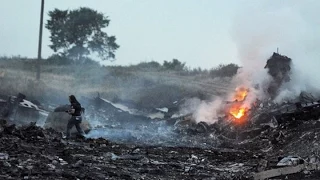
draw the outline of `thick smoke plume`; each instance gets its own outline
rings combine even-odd
[[[297,97],[303,91],[307,91],[314,94],[320,87],[320,78],[316,75],[320,64],[319,58],[320,56],[320,39],[316,32],[320,31],[320,19],[314,18],[317,13],[320,6],[320,2],[316,1],[283,1],[279,2],[273,1],[258,1],[256,2],[249,2],[243,5],[237,13],[235,17],[234,25],[231,32],[238,49],[239,58],[243,66],[250,72],[254,74],[263,67],[266,60],[271,54],[279,48],[279,53],[288,56],[293,60],[292,79],[289,83],[284,84],[276,101],[279,102],[283,100]]]
[[[313,94],[318,94],[320,87],[320,76],[317,75],[320,64],[319,57],[320,59],[320,38],[317,33],[320,29],[320,22],[319,18],[315,18],[320,7],[320,1],[265,1],[244,1],[236,13],[231,31],[231,35],[237,47],[239,60],[243,68],[239,70],[238,74],[233,78],[230,92],[227,93],[227,99],[231,96],[235,87],[243,86],[249,88],[250,92],[243,105],[250,104],[257,99],[264,100],[269,99],[264,90],[266,85],[273,79],[264,68],[267,60],[273,52],[278,52],[289,57],[293,60],[291,81],[284,84],[280,89],[279,95],[274,101],[278,103],[287,100],[292,100],[299,96],[301,92],[306,91]],[[214,123],[217,115],[215,112],[220,109],[223,104],[220,98],[218,98],[210,103],[204,103],[200,105],[194,115],[197,122],[203,121]],[[259,89],[253,88],[259,85]]]

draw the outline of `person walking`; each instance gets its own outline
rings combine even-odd
[[[82,118],[81,114],[82,110],[81,104],[79,103],[74,95],[70,95],[69,97],[69,101],[71,105],[71,106],[70,110],[66,111],[71,115],[71,117],[68,122],[67,127],[66,138],[69,139],[71,135],[71,129],[75,126],[79,134],[84,137],[85,133],[84,132],[80,126],[81,122],[82,122]]]

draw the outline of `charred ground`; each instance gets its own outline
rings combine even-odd
[[[12,125],[6,125],[2,124],[0,153],[1,161],[1,178],[8,179],[23,179],[27,178],[36,179],[120,179],[199,179],[214,177],[218,179],[225,178],[240,177],[244,178],[249,176],[248,172],[240,169],[254,169],[242,163],[250,161],[248,158],[254,155],[249,152],[233,150],[227,151],[212,149],[206,149],[179,147],[159,147],[116,144],[104,139],[79,139],[67,142],[61,139],[61,135],[52,130],[44,130],[33,125],[22,127],[17,129]],[[229,171],[223,171],[229,166]]]

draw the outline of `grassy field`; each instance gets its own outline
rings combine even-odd
[[[41,67],[41,81],[35,81],[36,73],[35,64],[31,61],[10,59],[12,60],[1,60],[0,63],[0,81],[1,85],[0,90],[1,94],[16,94],[19,92],[26,94],[30,99],[37,99],[41,101],[60,102],[66,102],[68,94],[74,94],[80,96],[95,97],[98,93],[103,97],[113,101],[129,102],[140,107],[154,107],[165,106],[177,100],[188,98],[197,97],[201,99],[208,99],[213,96],[222,94],[230,88],[228,84],[229,78],[213,78],[209,76],[201,74],[195,75],[188,75],[175,71],[161,71],[153,69],[139,69],[130,67],[114,66],[102,67],[94,65],[66,65],[62,66],[43,64]]]

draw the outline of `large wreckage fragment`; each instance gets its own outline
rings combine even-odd
[[[0,117],[9,120],[18,125],[25,125],[30,123],[31,122],[36,122],[41,121],[46,118],[45,117],[47,113],[40,104],[37,104],[28,100],[26,100],[26,96],[24,94],[20,93],[19,94],[15,96],[1,97],[4,99],[0,99]]]
[[[267,91],[272,99],[276,97],[278,95],[278,91],[280,87],[284,82],[288,82],[290,81],[291,69],[292,61],[291,59],[287,57],[274,52],[272,56],[268,59],[266,64],[264,68],[267,69],[268,69],[268,73],[270,74],[273,79],[272,80],[268,86]]]
[[[276,109],[270,112],[270,114],[272,114],[279,124],[285,123],[289,121],[291,121],[318,120],[320,117],[320,101],[316,101],[316,102],[303,103],[299,102],[292,104],[288,104],[278,109]]]

